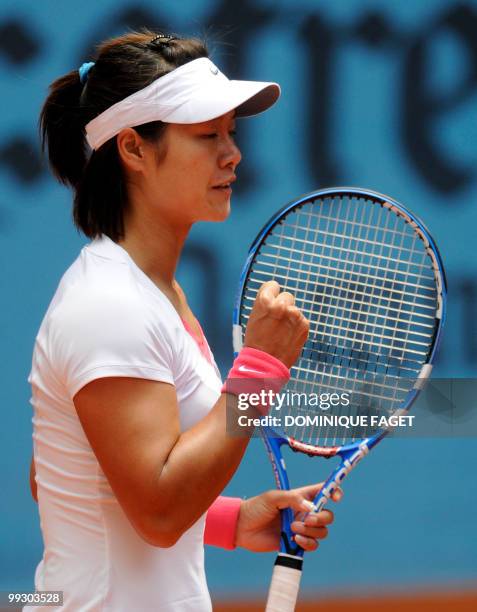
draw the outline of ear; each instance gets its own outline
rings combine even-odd
[[[140,135],[132,128],[125,128],[119,132],[116,138],[118,152],[121,162],[129,169],[135,171],[140,171],[143,169],[145,162],[145,149],[144,142]]]

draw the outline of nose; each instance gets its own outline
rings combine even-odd
[[[240,150],[231,135],[228,135],[224,143],[224,147],[221,153],[219,160],[219,167],[225,168],[229,166],[233,169],[237,167],[241,160],[242,156]]]

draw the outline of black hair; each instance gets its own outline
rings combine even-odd
[[[208,57],[207,48],[202,41],[192,38],[185,39],[161,35],[145,29],[107,40],[99,45],[94,64],[83,84],[77,69],[55,80],[50,86],[49,92],[41,111],[39,124],[42,150],[47,153],[51,169],[58,181],[74,189],[73,217],[76,227],[92,239],[104,233],[116,242],[124,237],[124,216],[128,206],[128,196],[115,136],[90,154],[85,138],[85,125],[109,107],[132,94],[144,88],[158,78],[188,62],[201,57]],[[134,128],[145,140],[158,143],[166,125],[158,120]]]

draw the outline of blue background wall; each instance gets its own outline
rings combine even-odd
[[[248,247],[263,222],[287,201],[315,188],[340,184],[365,186],[394,196],[427,221],[446,263],[450,293],[449,318],[437,372],[442,376],[473,376],[477,365],[477,267],[475,253],[477,214],[477,1],[436,0],[421,2],[354,0],[323,2],[300,0],[228,2],[224,0],[167,2],[112,0],[72,2],[19,0],[1,3],[0,14],[0,81],[3,101],[0,122],[0,176],[1,396],[2,426],[0,430],[0,590],[31,587],[34,568],[42,552],[36,509],[28,494],[27,477],[31,446],[31,413],[27,383],[33,339],[60,277],[86,241],[74,231],[70,218],[70,193],[55,184],[39,157],[36,121],[49,82],[89,59],[95,41],[143,25],[186,34],[206,35],[215,61],[232,77],[280,81],[284,91],[280,103],[265,115],[239,122],[238,139],[244,159],[239,169],[231,217],[225,225],[200,225],[193,230],[179,275],[224,372],[231,361],[230,316],[237,278]],[[475,581],[477,570],[475,511],[477,495],[474,467],[475,438],[462,439],[389,441],[346,484],[346,501],[336,510],[337,521],[319,553],[307,557],[304,588],[320,593],[433,586],[444,588]],[[213,594],[260,593],[266,589],[273,556],[210,550],[207,556],[208,577]],[[259,441],[253,441],[241,468],[228,489],[231,495],[250,496],[274,485],[272,475]],[[325,473],[319,462],[306,460],[289,468],[301,470],[297,484],[313,481]]]

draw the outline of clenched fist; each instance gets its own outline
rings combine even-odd
[[[250,315],[245,334],[244,346],[261,350],[270,354],[280,360],[289,368],[293,365],[299,356],[308,336],[309,328],[309,322],[295,305],[295,300],[292,294],[288,292],[280,292],[280,285],[275,281],[270,281],[263,284],[259,290]]]

